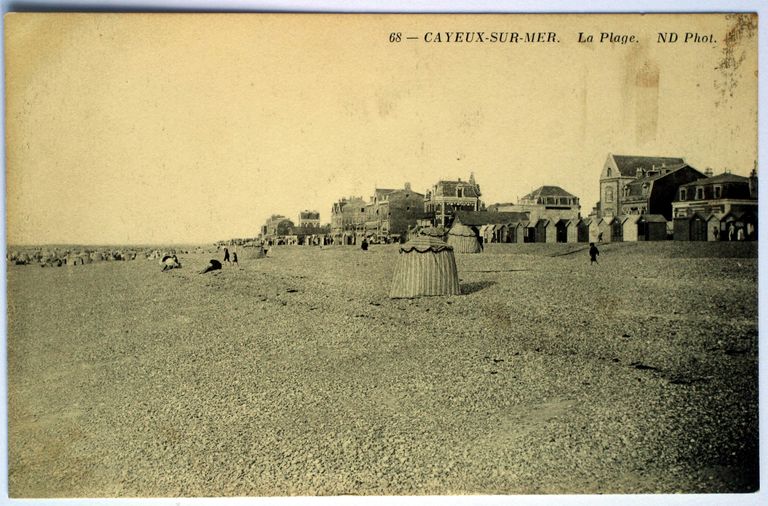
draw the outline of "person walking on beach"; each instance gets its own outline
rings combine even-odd
[[[232,254],[232,266],[237,265],[239,266],[238,260],[237,253],[233,251]]]
[[[599,254],[599,250],[598,249],[595,245],[594,243],[590,243],[589,253],[590,257],[590,266],[594,263],[598,263],[597,258]]]
[[[230,260],[230,255],[229,251],[225,246],[224,251],[224,259],[223,261],[227,263],[231,263]]]
[[[363,238],[361,245],[361,249],[364,251],[367,251],[368,249],[368,243],[366,239],[367,238]]]

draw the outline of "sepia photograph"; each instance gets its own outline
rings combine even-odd
[[[386,496],[522,496],[604,494],[734,494],[754,498],[760,489],[758,350],[758,14],[751,12],[623,14],[570,13],[521,14],[10,12],[4,16],[7,455],[7,493],[11,499]]]

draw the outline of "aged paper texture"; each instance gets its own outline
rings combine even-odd
[[[11,497],[257,496],[686,493],[754,492],[758,489],[757,278],[757,16],[752,14],[558,15],[111,14],[7,14],[5,21],[9,489]]]

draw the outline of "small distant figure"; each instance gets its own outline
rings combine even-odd
[[[229,251],[225,246],[224,251],[224,259],[223,261],[227,263],[231,263],[230,260],[230,255]]]
[[[728,230],[728,240],[733,242],[735,233],[735,228],[733,224],[731,224]]]
[[[713,226],[713,232],[714,240],[717,241],[719,240],[719,229],[716,225],[714,228]]]
[[[368,243],[365,237],[362,241],[361,244],[361,248],[363,251],[367,251],[368,249]]]
[[[602,242],[603,238],[603,232],[599,232],[598,235],[598,242]],[[589,243],[592,245],[593,245],[593,243]]]
[[[181,265],[176,255],[166,255],[161,262],[163,266],[162,271],[165,272],[165,271],[177,268],[181,268]]]
[[[237,254],[236,252],[232,252],[232,266],[237,265],[239,266]]]
[[[739,227],[737,231],[737,240],[739,241],[743,241],[745,238],[744,230],[743,227]]]
[[[599,251],[595,244],[596,243],[590,243],[589,256],[590,254],[590,265],[593,263],[598,263],[597,257],[599,256]]]
[[[211,259],[208,266],[202,271],[201,270],[201,274],[203,274],[216,270],[220,270],[222,269],[222,265],[218,260],[212,259]]]

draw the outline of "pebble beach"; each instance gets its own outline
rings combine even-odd
[[[8,353],[9,489],[10,497],[163,497],[216,496],[705,493],[750,492],[758,488],[758,400],[757,243],[603,243],[598,265],[591,265],[585,244],[488,244],[482,254],[456,255],[462,296],[391,300],[388,295],[399,246],[373,244],[367,252],[354,247],[273,246],[266,258],[247,260],[204,275],[198,273],[217,253],[180,253],[181,268],[162,273],[157,261],[107,262],[52,268],[8,264]]]

